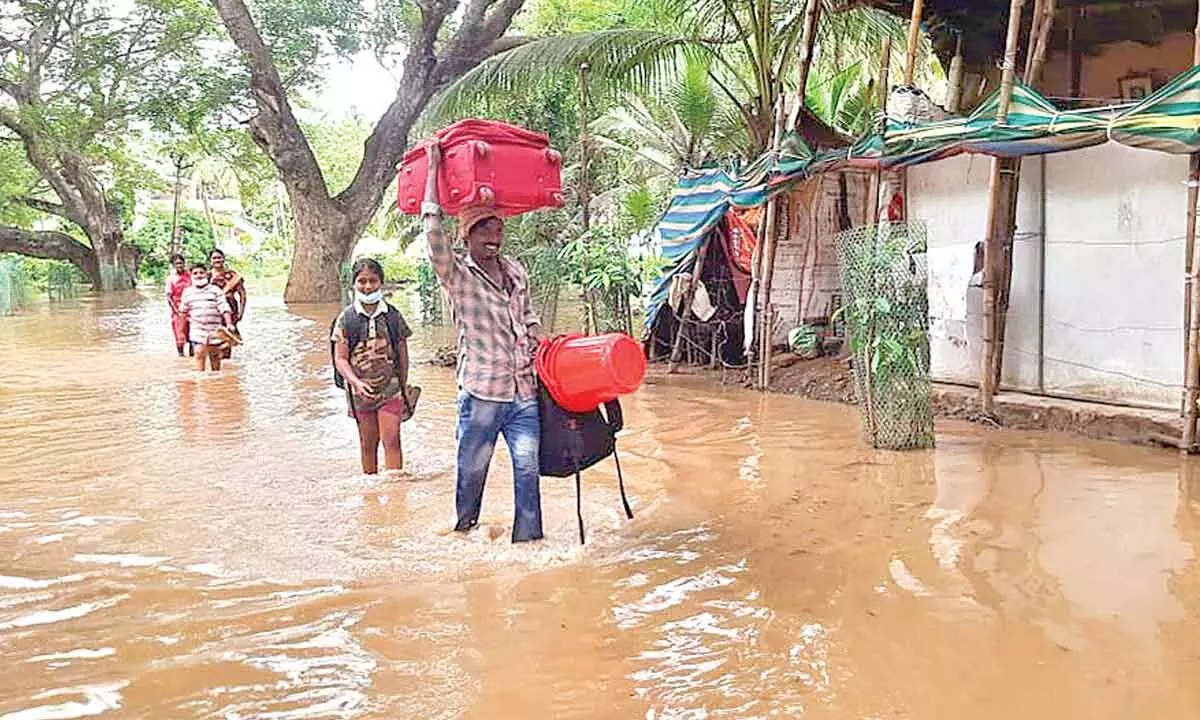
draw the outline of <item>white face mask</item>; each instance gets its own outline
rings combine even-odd
[[[193,285],[199,288],[203,288],[209,283],[209,279],[205,277],[201,278],[193,279]]]
[[[383,292],[382,287],[370,293],[365,294],[357,290],[355,292],[355,296],[358,301],[359,302],[365,305],[370,305],[377,304],[383,300]]]

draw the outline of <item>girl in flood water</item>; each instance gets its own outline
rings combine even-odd
[[[184,356],[185,346],[190,354],[194,353],[193,347],[189,341],[187,316],[179,310],[183,291],[191,285],[191,274],[187,271],[184,257],[180,254],[171,254],[170,261],[172,273],[167,282],[167,300],[171,313],[172,327],[177,351],[180,357]]]
[[[332,337],[335,371],[345,385],[350,416],[356,420],[359,434],[362,470],[369,475],[378,472],[378,445],[383,443],[386,470],[399,470],[404,466],[401,439],[401,423],[411,417],[420,389],[408,386],[409,359],[407,341],[411,331],[400,312],[383,298],[384,270],[378,262],[369,258],[361,258],[351,267],[355,301],[340,313],[334,323]]]
[[[247,296],[244,279],[239,273],[227,266],[224,252],[215,247],[210,254],[210,260],[212,271],[212,283],[224,291],[232,311],[233,321],[232,329],[235,333],[239,333],[238,324],[244,316],[247,302]],[[226,346],[223,351],[223,358],[230,358],[232,346]]]

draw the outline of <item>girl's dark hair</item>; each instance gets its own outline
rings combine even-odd
[[[209,269],[207,264],[203,262],[196,262],[191,266],[191,270],[201,269],[206,271]]]
[[[384,271],[382,266],[377,260],[367,257],[363,257],[355,261],[351,269],[351,280],[356,279],[361,272],[368,271],[378,276],[382,283],[385,279]]]
[[[215,247],[211,249],[209,254],[210,258],[214,254],[220,255],[221,259],[225,259],[226,257],[225,253],[220,249]]]
[[[173,264],[177,261],[186,261],[183,255],[178,253],[174,253],[169,256],[169,263]]]

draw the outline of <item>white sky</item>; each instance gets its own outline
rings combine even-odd
[[[337,61],[326,73],[326,83],[322,92],[313,94],[310,98],[319,109],[332,118],[339,118],[356,112],[373,125],[394,99],[398,83],[370,52],[362,52],[351,61]]]

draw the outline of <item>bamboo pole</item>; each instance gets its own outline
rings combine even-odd
[[[948,88],[946,108],[949,113],[956,114],[961,111],[964,76],[963,38],[960,32],[957,37],[955,54],[951,62],[948,77]]]
[[[887,125],[886,112],[886,105],[889,92],[889,82],[892,41],[891,37],[886,37],[883,44],[881,61],[879,95],[880,111],[878,130],[881,141],[885,138]],[[877,166],[872,175],[870,193],[871,202],[870,219],[872,225],[878,225],[880,218],[880,197],[882,182],[882,166]]]
[[[1072,99],[1081,97],[1082,67],[1083,57],[1078,44],[1078,23],[1084,11],[1084,7],[1072,7],[1067,10],[1068,27],[1067,27],[1069,94]]]
[[[1057,11],[1056,0],[1037,0],[1038,17],[1034,19],[1036,23],[1036,31],[1031,37],[1024,79],[1025,84],[1032,86],[1039,78],[1047,56],[1055,16]]]
[[[588,123],[588,81],[590,66],[586,63],[582,63],[579,67],[579,109],[581,157],[581,175],[579,191],[579,200],[582,212],[582,226],[585,233],[590,230],[590,143]]]
[[[581,222],[582,230],[585,235],[590,232],[590,204],[591,196],[590,173],[590,156],[588,118],[588,107],[589,103],[588,82],[590,67],[586,62],[579,65],[579,104],[580,150],[581,157],[578,196],[581,209]],[[581,296],[584,303],[584,334],[591,334],[598,331],[594,305],[596,300],[592,291],[583,288]]]
[[[759,385],[764,390],[769,389],[771,378],[771,357],[773,341],[774,313],[771,303],[771,295],[778,230],[775,226],[778,221],[778,200],[773,199],[768,203],[767,236],[769,240],[764,249],[762,281],[761,288],[763,310],[760,322],[760,368]],[[806,101],[806,89],[812,65],[822,0],[808,0],[798,56],[798,77],[796,93],[795,116],[792,128],[797,127]],[[784,131],[784,110],[781,92],[781,100],[777,112],[773,140],[774,150],[777,158]]]
[[[917,53],[920,37],[920,26],[923,14],[924,0],[914,0],[907,41],[905,70],[904,71],[904,85],[912,85],[915,77],[916,61]]]
[[[1181,452],[1189,453],[1194,449],[1197,426],[1197,398],[1200,393],[1200,318],[1200,255],[1195,248],[1197,233],[1196,204],[1200,197],[1200,191],[1195,180],[1200,177],[1200,155],[1193,154],[1190,163],[1188,201],[1188,223],[1186,243],[1186,254],[1191,260],[1189,267],[1185,292],[1189,298],[1188,341],[1186,364],[1186,380],[1185,417],[1181,445]],[[1200,65],[1200,0],[1197,1],[1197,23],[1194,33],[1193,65]]]
[[[800,115],[806,103],[806,90],[812,64],[817,30],[823,0],[808,0],[798,58],[798,69],[796,115],[796,122],[799,122]],[[793,130],[797,126],[793,125]]]
[[[761,277],[758,300],[758,338],[757,345],[759,362],[757,384],[760,389],[766,390],[765,380],[767,374],[764,368],[769,366],[772,328],[770,324],[770,295],[777,237],[778,195],[774,195],[768,198],[762,240],[763,250],[760,258],[761,264]],[[781,92],[776,103],[772,153],[777,158],[781,145],[785,119],[784,112],[784,98]]]
[[[1197,220],[1197,203],[1200,199],[1200,156],[1193,155],[1189,164],[1188,189],[1188,203],[1185,250],[1185,274],[1184,317],[1183,321],[1184,333],[1184,368],[1188,368],[1188,359],[1190,355],[1190,325],[1192,301],[1191,292],[1192,279],[1190,273],[1196,248],[1195,243]],[[1200,64],[1200,12],[1198,12],[1194,56],[1194,64]],[[1180,416],[1185,418],[1187,406],[1187,389],[1181,395]]]
[[[995,352],[996,282],[999,219],[1001,200],[1001,178],[1002,162],[1000,158],[993,158],[989,180],[989,201],[984,248],[983,289],[984,293],[983,344],[980,366],[980,401],[981,411],[984,416],[991,416],[994,408],[993,357]],[[1000,125],[1006,122],[1016,76],[1016,65],[1022,12],[1025,0],[1010,0],[1010,10],[996,124]]]
[[[998,388],[1001,384],[1005,352],[1007,317],[1010,306],[1012,277],[1015,252],[1015,229],[1022,163],[1021,158],[1004,158],[1001,169],[1002,213],[998,216],[1002,226],[997,230],[1002,240],[1001,268],[997,293],[997,309],[995,321],[995,334],[996,348],[992,357],[993,388]],[[1031,34],[1028,45],[1023,82],[1027,85],[1034,85],[1039,77],[1047,55],[1056,9],[1056,0],[1036,0]]]
[[[1195,283],[1195,276],[1192,269],[1195,261],[1197,228],[1197,204],[1200,200],[1200,155],[1193,154],[1190,158],[1187,188],[1187,208],[1185,238],[1185,248],[1184,339],[1184,365],[1186,372],[1185,391],[1181,398],[1180,414],[1191,422],[1191,417],[1188,413],[1189,405],[1194,404],[1191,381],[1194,352],[1192,330],[1193,287]],[[1185,449],[1190,448],[1192,439],[1187,438],[1185,427]]]

